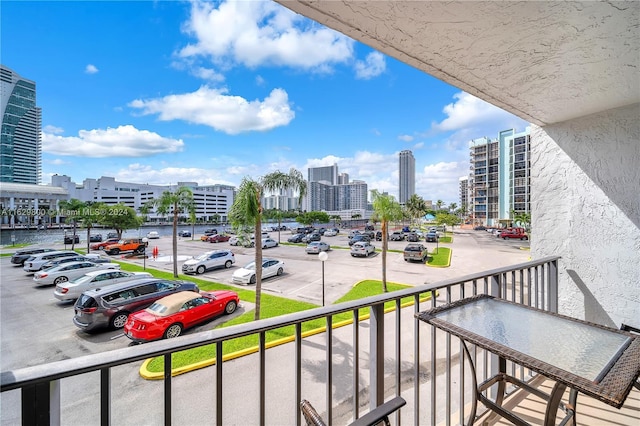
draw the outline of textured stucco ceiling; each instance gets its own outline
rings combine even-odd
[[[280,4],[428,73],[433,76],[517,115],[526,120],[539,125],[555,123],[618,107],[640,102],[640,1],[618,2],[502,1],[480,2],[392,1],[305,1],[275,0]]]

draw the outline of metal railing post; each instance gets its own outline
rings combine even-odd
[[[558,313],[558,267],[557,260],[553,260],[548,263],[548,269],[547,267],[548,275],[547,279],[548,287],[548,302],[547,304],[549,312]]]
[[[60,426],[60,385],[58,380],[53,380],[23,387],[21,393],[22,425],[51,426]]]
[[[384,402],[384,304],[377,304],[370,307],[370,400],[370,405],[371,411]]]

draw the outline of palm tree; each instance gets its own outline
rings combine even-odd
[[[262,257],[261,232],[263,207],[261,202],[265,192],[274,192],[280,190],[290,190],[297,191],[300,200],[306,193],[306,182],[301,172],[293,168],[287,173],[276,171],[264,176],[258,181],[245,177],[240,184],[235,200],[229,212],[229,218],[234,229],[240,229],[245,226],[254,225],[255,253],[256,297],[255,320],[260,320],[262,266]]]
[[[457,203],[454,202],[449,204],[448,209],[450,213],[455,213],[455,212],[457,208]]]
[[[148,202],[149,206],[155,206],[158,213],[162,215],[173,214],[172,246],[173,258],[173,273],[174,277],[178,278],[177,259],[177,228],[179,214],[187,212],[190,216],[195,210],[195,204],[192,191],[187,187],[180,187],[174,192],[164,191],[161,196]]]
[[[382,194],[375,190],[371,191],[372,196],[374,215],[381,223],[382,227],[381,231],[382,233],[382,285],[383,292],[387,292],[386,273],[386,262],[388,243],[388,225],[390,221],[398,220],[402,218],[402,208],[394,197],[388,194]]]
[[[73,225],[73,232],[71,250],[73,251],[75,247],[75,242],[77,223],[80,218],[82,211],[86,206],[86,204],[78,199],[73,198],[69,200],[64,200],[59,203],[60,210],[66,211],[65,218],[65,222],[71,221]]]
[[[444,204],[445,203],[441,200],[439,198],[436,202],[437,211],[438,210],[440,210]]]
[[[425,215],[427,210],[426,203],[423,198],[416,194],[412,194],[405,204],[406,209],[411,218],[410,220],[416,219],[421,217]]]

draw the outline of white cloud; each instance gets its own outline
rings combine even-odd
[[[225,80],[225,76],[215,71],[214,69],[201,67],[194,67],[189,70],[193,75],[204,80],[215,82],[222,82]]]
[[[130,107],[141,109],[142,115],[158,114],[161,121],[182,120],[192,123],[206,125],[229,134],[236,134],[249,131],[264,131],[288,124],[296,116],[289,103],[287,91],[280,89],[274,89],[263,101],[257,100],[249,101],[239,96],[226,95],[227,89],[216,89],[205,86],[201,86],[196,92],[176,95],[170,95],[160,98],[145,100],[135,100],[130,103]]]
[[[214,169],[192,168],[168,167],[161,167],[135,163],[129,165],[125,168],[118,170],[115,174],[116,181],[144,183],[147,184],[164,185],[175,184],[180,181],[194,181],[202,185],[222,184],[235,185],[238,183],[227,181],[225,171]]]
[[[469,161],[464,161],[454,162],[441,162],[425,166],[421,171],[416,171],[416,193],[425,199],[435,201],[440,199],[448,203],[455,202],[459,204],[459,178],[468,175]]]
[[[85,69],[85,73],[90,74],[94,74],[99,72],[98,68],[92,64],[88,64]]]
[[[407,142],[410,142],[414,140],[414,137],[410,135],[399,135],[398,138],[399,140]]]
[[[222,66],[230,66],[240,64],[250,67],[265,65],[285,66],[325,72],[330,71],[333,65],[349,61],[353,54],[353,41],[339,33],[308,20],[273,2],[261,1],[233,1],[223,2],[218,5],[213,3],[196,1],[192,3],[190,19],[183,26],[184,31],[195,38],[195,42],[181,49],[177,55],[183,58],[205,57]]]
[[[355,67],[356,77],[360,79],[370,79],[377,76],[381,74],[385,71],[386,67],[386,62],[384,57],[381,53],[377,52],[371,52],[366,57],[365,61],[357,60],[354,67]]]
[[[433,123],[431,129],[444,132],[462,129],[492,128],[492,135],[496,136],[499,131],[510,128],[517,128],[524,129],[528,123],[512,114],[482,100],[474,96],[464,92],[459,92],[454,95],[455,101],[445,106],[442,110],[448,117],[438,123]],[[474,137],[486,136],[484,134],[480,134]]]
[[[265,83],[265,79],[262,76],[258,75],[257,75],[255,79],[256,85],[259,86],[264,86],[266,82]]]
[[[79,130],[78,136],[66,137],[44,132],[42,133],[43,151],[50,154],[84,157],[102,158],[109,157],[140,157],[164,153],[181,152],[184,144],[182,140],[163,137],[156,133],[145,130],[139,130],[130,124],[114,128],[87,130]]]
[[[52,159],[54,160],[45,161],[49,164],[56,165],[62,165],[67,164],[69,163],[61,159]]]
[[[64,129],[56,126],[50,125],[48,125],[43,128],[43,132],[53,134],[59,134],[64,132]]]
[[[415,150],[419,150],[423,148],[425,144],[424,142],[419,142],[415,144],[414,143],[413,148]]]

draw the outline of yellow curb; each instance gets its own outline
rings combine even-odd
[[[181,367],[172,370],[172,377],[216,364],[215,358],[207,360]],[[161,380],[165,377],[163,372],[152,372],[148,370],[147,365],[155,358],[151,358],[144,361],[140,368],[139,374],[143,378],[149,380]],[[238,358],[258,352],[260,347],[255,346],[222,356],[223,362]],[[265,348],[267,349],[295,341],[295,336],[291,336],[266,343]],[[326,326],[315,329],[302,333],[302,338],[309,337],[326,331]],[[339,328],[353,323],[353,319],[342,321],[332,325],[332,329]],[[400,305],[401,309],[411,306],[415,303],[412,301]],[[358,317],[358,321],[369,319],[370,315],[366,314]],[[420,303],[426,301],[431,298],[430,294],[420,299]],[[394,311],[396,307],[391,307],[384,310],[384,314]],[[354,283],[354,287],[365,281]]]

